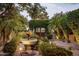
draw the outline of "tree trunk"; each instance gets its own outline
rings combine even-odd
[[[35,29],[35,34],[36,32],[36,27]]]
[[[0,43],[1,47],[3,44],[3,33],[1,31]]]
[[[63,33],[66,40],[67,39],[68,41],[68,36],[64,29],[63,29],[61,25],[59,26]]]
[[[5,37],[6,39],[6,43],[9,39],[9,37],[11,33],[11,31],[7,32],[6,33]]]
[[[3,44],[4,46],[5,42],[5,30],[3,29],[1,33],[2,34],[1,37],[2,35]]]
[[[40,38],[41,36],[41,27],[40,29]]]

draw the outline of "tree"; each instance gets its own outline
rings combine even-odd
[[[9,40],[9,36],[12,31],[16,32],[19,28],[20,29],[25,28],[26,22],[27,24],[27,19],[26,19],[22,16],[21,16],[19,12],[15,7],[16,6],[13,6],[13,9],[12,7],[10,8],[6,11],[6,7],[7,9],[9,5],[13,5],[15,4],[1,4],[2,6],[2,12],[3,10],[4,12],[3,7],[5,10],[4,14],[3,12],[1,13],[0,22],[0,32],[1,36],[0,39],[3,40],[4,44],[8,41],[6,40]],[[0,8],[1,8],[1,7],[0,6]],[[7,13],[9,14],[6,14]]]
[[[77,9],[72,11],[71,11],[67,13],[68,18],[67,22],[69,23],[67,23],[69,27],[72,31],[78,43],[79,43],[78,39],[79,41],[79,19],[78,21],[79,17],[79,9]]]
[[[75,41],[79,42],[78,39],[79,41],[79,19],[78,21],[79,17],[79,9],[75,9],[77,10],[70,11],[66,13],[63,14],[61,13],[54,15],[54,16],[50,22],[49,28],[54,30],[58,37],[62,36],[65,37],[65,39],[68,39],[70,34],[72,33],[75,37],[74,40],[77,40]],[[61,34],[62,31],[62,35]]]
[[[48,15],[46,11],[45,7],[42,6],[38,3],[32,3],[34,4],[29,3],[27,4],[21,4],[19,5],[24,7],[19,9],[24,9],[25,10],[26,9],[29,14],[29,15],[33,20],[42,19],[48,19]]]
[[[62,13],[55,14],[51,21],[50,20],[49,28],[54,30],[56,34],[59,39],[64,39],[64,38],[68,40],[68,38],[69,32],[73,32],[71,30],[67,24],[67,15],[61,12]]]
[[[18,4],[12,3],[6,3],[4,4],[0,4],[0,32],[1,36],[0,39],[4,41],[4,44],[9,38],[9,36],[12,31],[17,32],[18,29],[25,29],[25,26],[27,22],[25,18],[24,17],[20,15],[20,11],[26,10],[29,14],[29,17],[30,15],[32,19],[37,19],[37,18],[41,19],[45,19],[48,18],[47,13],[44,7],[43,7],[38,3],[31,4],[31,3],[22,4],[16,3]],[[44,17],[43,18],[43,16],[44,16]]]

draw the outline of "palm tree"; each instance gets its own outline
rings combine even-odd
[[[68,40],[68,31],[69,27],[67,25],[67,15],[62,13],[58,13],[60,14],[55,14],[51,21],[50,20],[49,28],[53,29],[56,33],[57,37],[61,38],[59,39],[64,39],[64,38]],[[67,29],[66,30],[66,28],[67,28]]]
[[[16,32],[18,29],[22,29],[23,28],[24,30],[26,23],[27,25],[27,21],[26,20],[28,19],[26,19],[22,16],[15,10],[14,9],[15,13],[14,11],[13,16],[9,16],[7,17],[1,18],[0,23],[0,30],[1,36],[1,40],[3,40],[3,44],[4,44],[8,41],[6,40],[9,40],[9,37],[12,31]]]
[[[79,19],[78,21],[79,17],[79,9],[77,9],[72,11],[71,11],[67,13],[68,18],[67,23],[67,24],[72,31],[74,35],[75,36],[78,43],[79,43],[78,41],[79,39]]]

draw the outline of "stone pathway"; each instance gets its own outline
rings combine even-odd
[[[79,56],[79,50],[70,50],[73,52],[73,56]]]
[[[53,41],[53,42],[56,46],[61,47],[67,49],[71,48],[72,50],[71,51],[73,52],[73,56],[79,56],[79,45],[78,45],[75,43],[69,43],[61,41]]]
[[[27,50],[28,54],[32,56],[39,56],[39,52],[35,50],[30,50],[32,51]]]
[[[53,41],[53,45],[54,44],[59,47],[62,47],[68,49],[70,46],[68,43],[60,41]]]
[[[28,50],[20,53],[19,51],[19,53],[15,53],[15,56],[39,56],[39,52],[35,50]]]

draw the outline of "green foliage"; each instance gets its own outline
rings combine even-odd
[[[31,20],[29,23],[30,28],[37,28],[42,27],[46,28],[48,26],[49,22],[49,20]]]
[[[71,11],[67,13],[68,19],[70,20],[66,20],[69,22],[67,23],[72,30],[74,34],[75,34],[79,35],[79,19],[78,21],[79,17],[79,9],[78,9]]]
[[[20,15],[19,11],[17,10],[15,4],[2,4],[1,3],[0,8],[4,9],[3,8],[5,9],[5,11],[3,10],[4,11],[4,15],[6,16],[1,15],[3,16],[0,15],[0,33],[2,36],[4,41],[5,39],[6,41],[9,40],[10,33],[13,31],[16,32],[18,30],[22,30],[26,28],[25,25],[27,25],[27,19]],[[5,13],[7,12],[7,14]],[[7,8],[7,11],[6,10]],[[1,11],[0,10],[0,12],[1,12]],[[5,41],[4,42],[5,44]]]
[[[64,39],[68,39],[68,35],[72,33],[74,36],[75,34],[76,40],[78,36],[76,35],[79,35],[79,19],[78,21],[79,15],[79,9],[75,9],[77,10],[70,11],[67,13],[62,13],[62,12],[54,15],[51,20],[49,26],[48,27],[51,31],[53,29],[54,30],[56,35],[61,39],[66,38]]]
[[[14,12],[12,11],[17,10],[18,12],[26,10],[28,14],[29,12],[29,16],[32,18],[30,19],[48,19],[48,15],[46,11],[46,8],[42,6],[38,3],[31,3],[33,4],[29,3],[16,3],[18,4],[12,3],[4,3],[6,4],[3,3],[1,4],[0,5],[0,12],[2,12],[0,15],[1,16],[3,17],[5,14],[5,16],[12,15],[10,16],[14,15],[10,12]]]
[[[40,39],[44,42],[49,42],[49,39],[45,38]]]
[[[15,51],[16,51],[17,45],[15,41],[11,41],[11,42],[5,44],[4,48],[3,49],[4,54],[5,53],[9,53],[9,55],[14,55]]]
[[[8,38],[9,40],[9,36],[12,31],[17,32],[19,30],[23,30],[27,28],[25,27],[27,24],[27,19],[23,17],[20,13],[21,12],[25,10],[29,13],[29,16],[33,19],[38,19],[36,18],[41,19],[48,19],[47,13],[45,8],[38,3],[32,3],[34,4],[28,3],[24,4],[23,2],[23,4],[17,3],[18,4],[12,3],[4,3],[0,4],[0,32],[4,40]],[[7,34],[8,32],[8,35],[7,36],[4,34]],[[6,40],[6,41],[7,41],[8,40]]]
[[[69,29],[68,31],[69,27],[67,25],[67,15],[61,12],[62,13],[55,14],[50,22],[49,27],[48,25],[49,30],[53,30],[52,29],[54,30],[56,35],[61,39],[63,39],[64,36],[66,40],[67,38],[68,40],[68,35],[67,37],[68,33]]]
[[[25,3],[19,5],[22,6],[22,7],[20,7],[21,10],[22,8],[23,7],[24,10],[28,10],[26,11],[28,12],[30,17],[32,17],[30,18],[34,20],[39,19],[48,19],[48,15],[46,11],[46,8],[42,6],[38,3],[34,3],[32,4],[30,3],[24,4]]]
[[[65,48],[56,47],[58,48],[47,48],[45,53],[42,55],[49,56],[72,56],[72,52],[69,51],[64,49]]]
[[[4,53],[9,53],[9,55],[14,55],[14,54],[16,51],[18,42],[22,41],[20,39],[23,37],[21,35],[17,33],[13,39],[11,39],[11,41],[5,44],[3,50]]]
[[[39,49],[40,53],[44,56],[71,56],[72,54],[72,52],[63,48],[58,47],[54,45],[47,42],[41,42],[39,45]]]
[[[12,41],[17,43],[21,41],[22,35],[21,35],[17,33],[15,37],[10,41]]]
[[[49,20],[31,20],[29,23],[30,30],[31,28],[32,30],[38,28],[45,28],[45,30],[48,34],[48,30]]]

